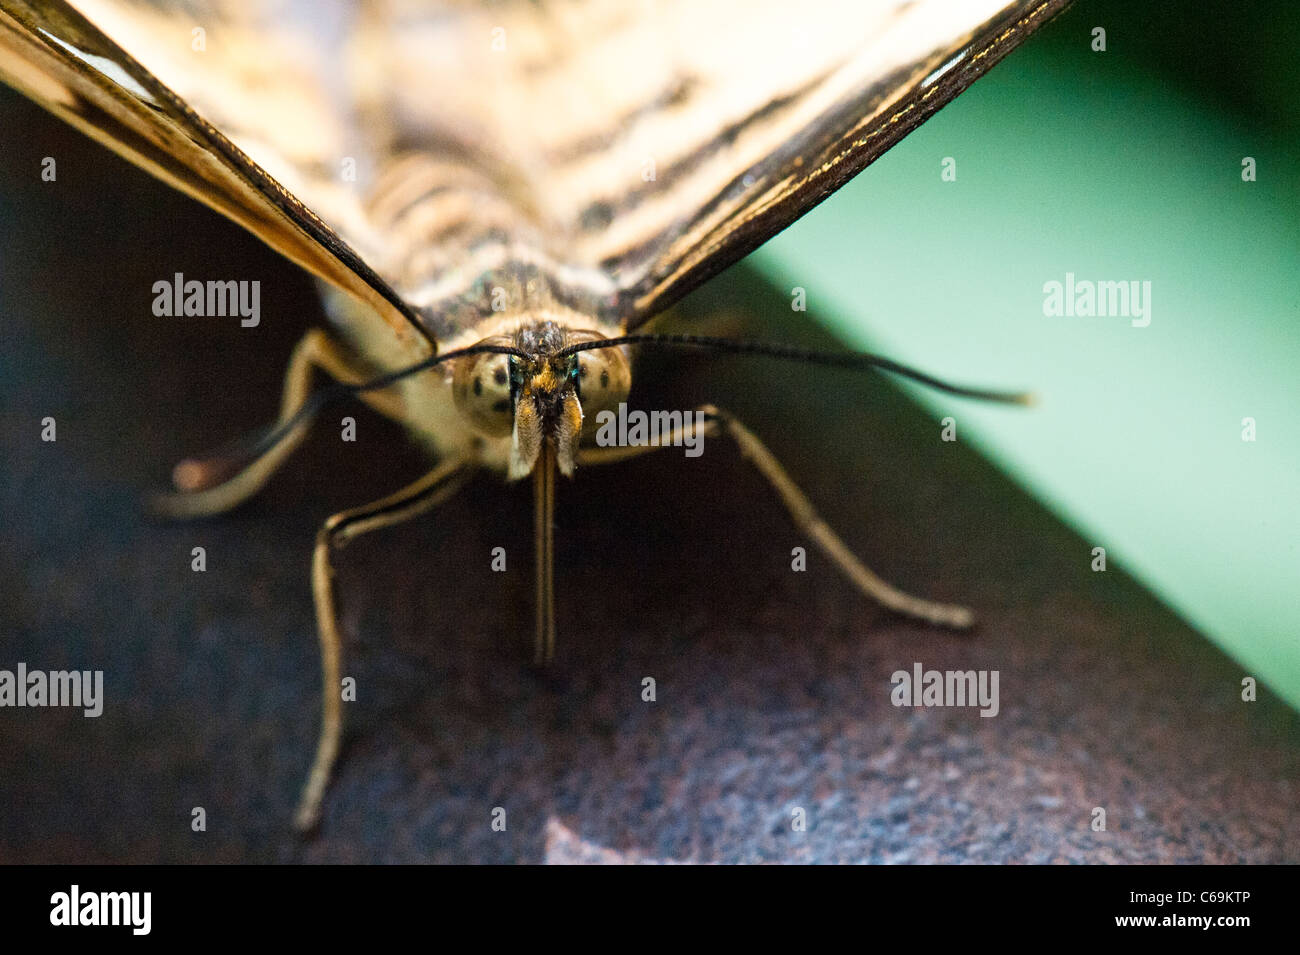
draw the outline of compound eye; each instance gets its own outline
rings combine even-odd
[[[577,386],[585,420],[594,421],[594,415],[603,410],[616,411],[619,403],[626,400],[630,386],[630,371],[622,352],[616,348],[592,349],[578,353],[578,379]]]
[[[453,398],[458,408],[480,432],[493,436],[510,435],[513,425],[509,367],[509,356],[489,353],[458,361],[453,378]]]

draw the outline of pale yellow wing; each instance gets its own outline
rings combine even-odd
[[[104,36],[62,14],[64,4],[0,0],[0,76],[132,158],[234,218],[320,276],[394,313],[405,311],[435,340],[445,340],[498,307],[525,309],[556,301],[632,328],[778,231],[832,192],[977,78],[1068,2],[1064,0],[514,0],[477,4],[442,0],[214,0],[177,4],[139,0],[75,0]]]
[[[0,79],[164,181],[220,211],[314,274],[364,301],[403,338],[426,338],[415,313],[349,243],[365,239],[364,218],[349,221],[345,205],[330,201],[322,181],[300,189],[288,189],[247,156],[257,148],[256,123],[224,122],[227,112],[254,105],[239,95],[256,89],[261,81],[245,69],[221,73],[221,66],[202,59],[206,69],[190,71],[193,80],[211,76],[212,84],[201,113],[90,21],[61,0],[0,0]],[[95,9],[116,30],[136,38],[137,33],[121,28],[121,16],[142,28],[149,41],[129,44],[152,60],[171,49],[172,40],[190,50],[190,27],[181,32],[181,14],[159,15],[147,6],[115,2]],[[296,130],[261,155],[295,184],[313,168],[306,152],[280,149],[293,142]],[[331,218],[349,234],[348,242],[314,212],[317,199],[331,206]],[[302,111],[294,108],[286,114],[301,117]],[[257,116],[256,109],[243,113],[250,118]]]

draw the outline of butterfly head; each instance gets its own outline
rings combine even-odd
[[[605,338],[594,331],[576,330],[551,320],[522,325],[514,334],[484,340],[484,344],[511,346],[513,354],[479,354],[458,360],[452,376],[453,396],[458,408],[476,430],[487,437],[510,437],[509,476],[514,480],[531,474],[546,443],[552,443],[560,472],[572,476],[585,422],[603,410],[613,410],[627,398],[631,380],[630,366],[622,349],[615,347],[565,353],[568,346]]]

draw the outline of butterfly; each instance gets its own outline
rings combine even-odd
[[[653,331],[651,323],[677,300],[808,211],[938,110],[1068,4],[1068,0],[765,0],[694,0],[465,3],[454,0],[333,0],[308,4],[245,0],[0,0],[0,79],[165,182],[229,217],[319,279],[330,327],[308,331],[290,358],[279,421],[250,440],[176,465],[175,492],[158,498],[157,509],[177,519],[222,513],[253,496],[301,443],[314,416],[331,401],[355,396],[410,429],[437,462],[425,476],[383,499],[332,515],[319,529],[311,569],[323,671],[323,715],[316,755],[294,819],[300,830],[316,826],[342,736],[342,654],[331,556],[349,540],[429,512],[482,470],[534,482],[537,662],[549,661],[555,650],[553,538],[556,476],[703,437],[727,436],[771,483],[794,519],[863,593],[895,611],[947,627],[969,627],[971,611],[902,593],[865,567],[826,524],[759,437],[723,409],[705,405],[647,445],[601,441],[598,423],[626,410],[637,348],[694,348],[895,373],[967,397],[1023,403],[1023,395],[953,385],[877,356],[803,351],[778,344]],[[321,372],[335,384],[312,390]]]

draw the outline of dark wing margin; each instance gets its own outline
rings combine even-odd
[[[280,253],[327,282],[345,290],[375,309],[400,336],[426,336],[414,311],[338,235],[230,141],[64,0],[0,0],[0,79],[144,170],[240,224]]]
[[[931,57],[875,82],[823,116],[745,176],[707,205],[666,247],[654,250],[657,257],[636,285],[621,292],[619,311],[628,317],[628,328],[636,328],[797,220],[828,197],[958,95],[1041,26],[1070,4],[1071,0],[1013,2],[971,34],[935,51]]]
[[[293,5],[249,0],[77,0],[103,31],[64,0],[0,0],[0,79],[141,167],[242,225],[282,254],[377,312],[399,340],[426,346],[496,310],[488,291],[511,288],[512,306],[525,312],[558,304],[632,330],[809,211],[946,104],[1070,2],[1065,0],[775,0],[659,0],[639,6],[620,0],[505,0],[489,5],[447,0],[319,0]],[[221,57],[178,55],[190,25],[200,18],[220,36]],[[348,157],[364,172],[345,187],[334,170]],[[512,38],[500,51],[488,47],[497,29]],[[657,174],[641,167],[646,157],[659,160]]]

